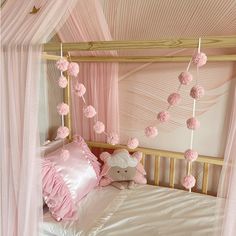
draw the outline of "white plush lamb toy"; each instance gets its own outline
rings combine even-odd
[[[148,183],[145,177],[146,173],[141,163],[140,162],[142,158],[142,152],[136,152],[131,155],[129,153],[126,149],[118,149],[113,152],[113,155],[106,152],[101,153],[100,158],[104,163],[100,177],[100,186],[106,186],[110,184],[119,189],[124,189],[124,186],[120,182],[128,181],[128,188],[134,188],[134,183],[143,184]]]

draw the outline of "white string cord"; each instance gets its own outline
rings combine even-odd
[[[189,62],[186,70],[189,71],[190,65],[191,67],[192,57]]]
[[[194,130],[191,130],[191,134],[190,145],[190,149],[194,148],[193,147],[194,135]],[[195,117],[196,107],[196,101],[194,98],[193,105],[192,117]]]
[[[60,54],[62,60],[63,57],[63,53],[62,42],[60,45]],[[61,123],[64,128],[64,122],[65,124],[64,119],[64,115],[61,115]],[[63,76],[63,72],[61,70],[61,76]],[[64,100],[64,102],[65,102],[65,101]]]
[[[60,45],[60,54],[61,60],[63,57],[63,53],[62,46],[62,42]],[[63,76],[63,72],[61,71],[60,70],[61,76]]]
[[[201,38],[199,38],[198,47],[198,53],[200,53],[201,45]]]
[[[194,135],[194,131],[192,128],[191,132],[190,143],[190,147],[191,151],[193,149]],[[194,99],[193,102],[192,113],[192,117],[195,118],[196,114],[196,99]],[[191,173],[191,162],[188,162],[188,166],[187,175],[190,175]],[[198,45],[198,53],[200,53],[201,45],[201,38],[199,38]],[[196,81],[196,85],[198,84],[199,70],[198,65],[197,68],[197,72]],[[188,70],[189,69],[191,62],[191,60],[188,66]],[[189,192],[191,192],[191,188],[189,188]]]

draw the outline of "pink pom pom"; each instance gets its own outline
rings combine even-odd
[[[62,88],[66,88],[67,86],[68,82],[66,78],[67,77],[61,76],[60,77],[58,81],[58,85]]]
[[[60,59],[56,62],[56,66],[59,70],[63,72],[67,70],[68,68],[69,63],[66,59],[62,58]]]
[[[202,86],[198,85],[197,85],[193,87],[192,88],[190,92],[190,96],[195,99],[199,99],[204,96],[205,92],[204,88]]]
[[[201,53],[197,53],[193,56],[192,60],[193,64],[195,64],[199,67],[200,67],[206,64],[207,60],[207,57],[205,53],[199,52]]]
[[[193,79],[193,78],[192,74],[187,71],[182,72],[178,77],[179,81],[182,85],[188,85]]]
[[[98,134],[100,134],[104,132],[105,131],[105,127],[104,123],[103,123],[99,121],[97,121],[93,127],[94,131]]]
[[[63,160],[65,161],[70,157],[70,153],[69,150],[63,149],[62,148],[61,154],[62,155],[60,155]]]
[[[198,158],[198,154],[197,151],[190,149],[189,149],[185,151],[184,156],[186,160],[191,162],[196,160]]]
[[[129,149],[134,149],[138,147],[139,143],[138,139],[136,138],[129,138],[127,145]]]
[[[67,115],[69,112],[69,108],[68,104],[64,103],[60,103],[62,104],[58,104],[57,107],[57,112],[61,115]]]
[[[146,127],[145,130],[145,135],[150,138],[153,138],[157,136],[158,135],[158,131],[156,127],[154,126],[148,126],[150,127]]]
[[[160,123],[166,122],[170,119],[170,115],[168,111],[162,111],[158,113],[157,117],[158,121],[162,122]]]
[[[84,108],[83,112],[86,118],[91,118],[95,116],[96,115],[96,111],[94,107],[90,105],[88,106],[85,108]]]
[[[76,77],[78,75],[79,71],[79,65],[77,63],[71,62],[70,64],[69,62],[68,69],[68,74],[71,76]]]
[[[181,97],[179,93],[174,93],[170,94],[167,100],[168,102],[171,106],[178,105],[180,103],[181,99]]]
[[[191,175],[188,175],[184,177],[182,183],[182,184],[186,189],[190,189],[195,186],[196,181],[195,177]]]
[[[85,86],[81,83],[76,83],[74,87],[74,91],[77,96],[81,97],[85,94],[86,90]]]
[[[112,132],[108,134],[107,139],[107,143],[112,144],[110,145],[115,145],[119,143],[119,138],[118,134],[117,134],[113,132]]]
[[[57,138],[61,138],[62,139],[66,138],[69,134],[69,129],[67,127],[63,126],[62,126],[58,128],[57,133]]]
[[[186,122],[188,130],[189,129],[195,130],[199,128],[200,127],[200,123],[195,117],[191,117],[193,118],[189,118]]]

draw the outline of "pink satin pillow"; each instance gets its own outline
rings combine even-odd
[[[61,148],[52,153],[48,154],[43,160],[42,175],[43,194],[45,202],[46,202],[52,215],[57,221],[63,220],[73,220],[77,219],[76,208],[79,201],[95,187],[97,186],[99,181],[100,165],[95,156],[91,152],[84,140],[80,136],[74,141],[64,146],[64,149],[68,150],[71,153],[67,159],[63,158],[61,154],[62,150]]]

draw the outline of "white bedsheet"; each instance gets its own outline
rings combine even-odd
[[[159,235],[166,236],[213,236],[217,235],[215,225],[215,220],[216,206],[220,200],[214,197],[178,190],[147,185],[137,187],[133,190],[126,190],[120,191],[111,186],[100,189],[96,189],[83,199],[78,209],[80,217],[78,221],[72,222],[57,222],[52,219],[48,211],[44,216],[44,222],[42,225],[42,235],[49,236],[86,236],[90,235],[103,236],[124,236],[122,235],[137,236],[155,236]]]

